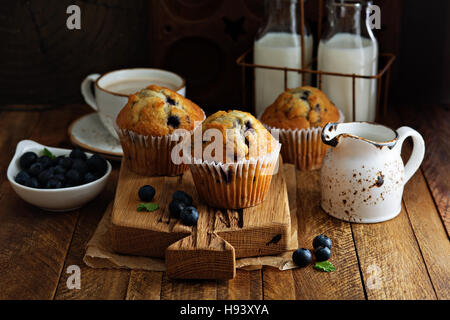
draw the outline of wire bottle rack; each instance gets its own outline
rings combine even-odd
[[[376,116],[377,121],[387,113],[387,109],[391,67],[396,57],[393,53],[379,53],[379,66],[377,75],[370,76],[357,74],[352,74],[333,72],[328,72],[320,70],[313,70],[312,67],[317,61],[317,57],[313,58],[310,64],[306,65],[305,60],[305,19],[304,0],[299,0],[300,17],[301,47],[301,69],[293,68],[265,65],[260,65],[249,62],[250,55],[253,51],[253,48],[246,51],[235,61],[242,69],[242,93],[243,105],[247,106],[247,69],[253,70],[253,80],[252,85],[253,97],[251,109],[254,114],[255,110],[255,79],[254,72],[256,68],[280,71],[284,73],[284,85],[285,91],[288,87],[288,72],[296,72],[302,74],[302,85],[306,85],[306,79],[305,74],[316,75],[317,87],[322,90],[322,76],[332,76],[352,78],[352,111],[353,117],[352,121],[355,121],[356,109],[356,79],[375,79],[377,83]],[[320,41],[322,34],[323,6],[324,0],[318,0],[318,23],[317,32],[318,38]]]

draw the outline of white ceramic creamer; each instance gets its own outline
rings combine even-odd
[[[401,204],[404,185],[418,169],[424,157],[425,145],[422,136],[416,131],[408,127],[403,127],[395,131],[383,125],[363,122],[355,122],[353,123],[330,123],[326,125],[322,133],[322,139],[324,143],[332,146],[324,159],[321,171],[321,207],[330,215],[342,220],[360,223],[375,223],[385,221],[395,217],[401,212]],[[401,155],[402,144],[407,137],[412,137],[414,145],[412,155],[405,166],[402,160]]]

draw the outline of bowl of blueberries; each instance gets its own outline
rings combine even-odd
[[[72,150],[48,147],[29,140],[25,140],[18,143],[15,154],[7,169],[7,176],[13,189],[22,199],[31,204],[50,212],[64,212],[77,209],[96,197],[105,187],[112,169],[111,164],[100,155],[87,153],[79,149]]]

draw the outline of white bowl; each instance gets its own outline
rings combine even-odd
[[[41,208],[47,211],[58,212],[64,212],[78,209],[91,200],[98,196],[105,187],[112,169],[111,165],[107,160],[107,171],[105,175],[99,179],[93,182],[75,187],[56,189],[39,189],[31,188],[18,184],[15,180],[16,175],[21,171],[19,163],[20,157],[26,152],[34,152],[39,155],[45,147],[56,156],[64,155],[69,156],[71,150],[67,149],[54,148],[42,145],[33,141],[28,140],[24,140],[18,143],[15,154],[9,165],[7,172],[8,179],[13,189],[22,199],[31,204]],[[89,157],[93,154],[86,153]]]

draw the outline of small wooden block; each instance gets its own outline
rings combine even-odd
[[[173,278],[196,279],[232,279],[235,274],[235,258],[278,254],[290,250],[290,216],[286,184],[281,170],[272,178],[271,187],[265,201],[258,206],[241,210],[219,210],[208,207],[200,201],[190,172],[186,172],[182,177],[146,177],[135,174],[128,169],[124,160],[121,168],[112,215],[111,236],[113,250],[125,254],[163,258],[165,257],[168,275]],[[196,227],[183,226],[179,220],[171,218],[168,208],[172,195],[177,190],[183,190],[191,195],[199,212],[199,220]],[[140,202],[138,195],[139,188],[147,184],[152,185],[156,190],[155,202],[161,207],[155,212],[138,212],[137,207]]]

